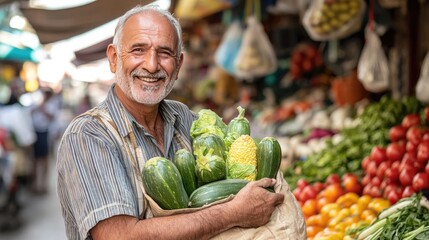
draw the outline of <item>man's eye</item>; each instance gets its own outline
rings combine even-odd
[[[133,52],[144,52],[144,49],[142,48],[136,48],[131,51]]]

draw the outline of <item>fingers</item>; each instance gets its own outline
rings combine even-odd
[[[254,185],[259,187],[266,188],[274,186],[276,182],[276,179],[270,178],[262,178],[262,179],[255,181],[252,182]]]

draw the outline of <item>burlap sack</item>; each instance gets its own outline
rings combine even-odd
[[[266,225],[256,228],[244,228],[236,227],[228,230],[212,238],[215,240],[263,240],[272,239],[295,240],[306,239],[306,227],[303,215],[301,209],[291,191],[281,172],[279,172],[277,176],[277,182],[274,188],[275,192],[280,192],[285,195],[284,202],[278,206],[273,213],[270,220]],[[150,206],[150,210],[153,216],[166,216],[175,214],[188,213],[196,211],[217,204],[223,203],[231,200],[234,196],[229,197],[199,208],[189,208],[173,210],[164,210],[158,206],[156,202],[146,194],[144,195]]]

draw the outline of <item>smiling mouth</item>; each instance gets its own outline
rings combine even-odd
[[[136,78],[144,82],[151,83],[152,83],[164,80],[164,78],[159,78],[149,77],[139,76],[135,75],[134,78]]]

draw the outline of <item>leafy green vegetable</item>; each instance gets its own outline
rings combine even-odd
[[[193,122],[191,126],[190,133],[191,137],[194,139],[201,135],[205,133],[210,133],[214,134],[218,136],[222,139],[226,136],[227,130],[227,126],[223,121],[216,113],[209,109],[203,109],[198,112],[199,117]]]
[[[429,210],[426,205],[425,201],[428,201],[419,193],[408,199],[404,199],[396,204],[380,213],[378,220],[361,230],[357,236],[360,239],[370,240],[371,239],[383,240],[398,239],[408,240],[417,239],[428,239],[429,233]]]

